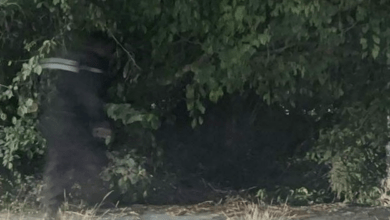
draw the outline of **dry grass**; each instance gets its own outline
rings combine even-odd
[[[235,202],[229,209],[229,213],[223,212],[227,220],[283,220],[292,219],[288,216],[289,212],[287,205],[281,206],[283,207],[277,206],[267,206],[254,203],[242,200],[243,201]]]
[[[74,211],[61,211],[59,214],[59,220],[95,220],[108,219],[113,220],[117,219],[122,216],[124,216],[119,213],[113,214],[109,214],[107,210],[104,214],[98,214],[98,207],[93,208],[85,210],[85,211],[82,210],[78,212]],[[0,219],[3,220],[21,220],[30,219],[32,218],[36,220],[44,220],[44,217],[40,214],[34,213],[36,214],[30,214],[24,213],[23,216],[21,212],[17,214],[13,213],[9,210],[6,211],[1,214],[0,215]]]
[[[292,219],[291,213],[287,205],[285,204],[281,206],[268,206],[259,202],[259,203],[250,202],[240,197],[231,197],[226,200],[224,204],[215,204],[211,203],[195,205],[186,209],[187,213],[191,215],[195,215],[205,211],[213,214],[224,215],[227,220],[285,220]],[[73,205],[69,204],[65,196],[65,201],[62,207],[62,212],[59,213],[59,220],[99,220],[108,219],[113,220],[121,218],[125,216],[129,216],[129,219],[136,219],[140,217],[134,210],[133,207],[126,209],[111,209],[103,212],[99,209],[109,194],[107,194],[102,200],[102,202],[94,207],[89,209],[85,208],[85,204]],[[24,220],[28,219],[43,220],[43,215],[35,210],[29,209],[26,203],[20,202],[16,202],[8,206],[6,210],[0,213],[0,220]],[[150,207],[146,206],[146,209],[153,212]],[[159,208],[164,209],[166,214],[167,209],[163,207]],[[190,212],[193,208],[194,212]]]
[[[38,212],[24,210],[22,211],[15,211],[12,207],[8,207],[6,211],[3,211],[0,215],[0,219],[9,220],[23,220],[29,218],[33,218],[37,220],[42,220],[44,219],[43,215],[38,213]],[[64,211],[59,213],[60,219],[63,220],[84,220],[101,219],[102,215],[100,218],[96,215],[97,208],[94,208],[89,210],[77,212],[73,211]]]
[[[119,217],[123,216],[123,213],[117,213],[113,214],[106,211],[102,213],[98,213],[99,208],[105,200],[109,195],[109,192],[102,200],[100,204],[98,204],[94,207],[89,209],[84,209],[84,204],[80,203],[78,206],[70,205],[65,196],[65,201],[62,208],[59,213],[59,220],[90,220],[111,219],[115,220]],[[43,214],[36,210],[29,209],[25,202],[13,202],[4,210],[0,214],[0,220],[22,220],[29,219],[33,218],[35,220],[44,220]]]
[[[246,207],[246,211],[244,215],[240,220],[282,220],[289,219],[287,216],[288,213],[287,208],[285,208],[281,210],[276,211],[268,208],[265,210],[259,209],[261,208],[257,205],[255,204],[251,204]]]
[[[226,220],[285,220],[290,219],[288,216],[288,212],[287,208],[273,207],[270,206],[268,207],[245,201],[242,201],[229,204],[229,207],[226,207],[229,212],[222,212],[225,214]],[[66,202],[62,209],[66,211],[64,211],[59,214],[61,220],[93,220],[112,219],[114,220],[129,214],[130,213],[109,213],[109,211],[102,213],[98,213],[99,208],[100,204],[91,209],[88,209],[76,211],[72,211],[69,209],[78,209],[78,207],[71,207]],[[40,217],[37,213],[28,213],[24,212],[24,215],[20,215],[21,213],[17,215],[11,211],[13,209],[8,209],[7,211],[0,215],[0,219],[9,220],[23,220],[33,217],[37,220],[43,220],[42,214]],[[132,215],[137,214],[133,212]]]

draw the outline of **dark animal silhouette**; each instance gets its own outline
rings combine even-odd
[[[53,81],[54,87],[50,87],[51,94],[41,94],[44,98],[42,104],[39,127],[43,136],[47,140],[48,153],[44,176],[46,186],[43,193],[43,202],[46,209],[46,219],[57,219],[57,214],[64,197],[64,190],[69,192],[74,183],[79,183],[82,187],[83,194],[88,195],[87,201],[97,202],[105,192],[99,175],[102,168],[106,163],[104,138],[112,134],[104,109],[103,97],[112,78],[108,72],[110,58],[113,53],[114,45],[99,34],[94,34],[85,43],[79,52],[69,53],[61,58],[49,58],[41,62],[42,68],[53,69],[46,76]]]

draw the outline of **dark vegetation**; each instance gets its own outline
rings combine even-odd
[[[38,195],[40,189],[34,180],[41,180],[47,151],[46,142],[37,128],[38,116],[42,111],[42,98],[38,90],[41,78],[48,74],[37,64],[41,58],[53,56],[53,51],[64,51],[78,47],[81,38],[95,31],[107,32],[117,44],[110,71],[115,76],[112,85],[105,93],[107,97],[106,113],[113,121],[114,136],[105,142],[109,163],[100,176],[119,194],[118,198],[122,203],[143,202],[159,204],[200,202],[207,199],[224,196],[222,192],[230,192],[245,189],[248,195],[270,201],[284,202],[287,197],[292,204],[305,204],[312,202],[346,201],[362,204],[377,204],[380,193],[380,182],[386,175],[385,146],[388,140],[387,118],[390,92],[389,87],[390,42],[388,1],[256,1],[163,1],[156,0],[134,1],[37,0],[33,1],[9,0],[0,3],[0,157],[3,166],[0,170],[0,205],[20,199],[20,190]]]

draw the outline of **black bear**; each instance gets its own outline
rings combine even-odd
[[[68,53],[60,58],[51,58],[40,61],[42,68],[52,70],[46,75],[53,83],[49,94],[41,94],[44,98],[39,119],[40,131],[47,142],[48,152],[44,176],[46,186],[43,193],[43,202],[46,209],[46,219],[57,219],[59,209],[64,197],[64,191],[68,191],[76,182],[82,186],[83,193],[92,197],[86,199],[94,200],[94,196],[98,195],[102,185],[99,176],[102,166],[108,162],[105,156],[105,138],[111,135],[111,130],[104,109],[103,99],[112,77],[108,72],[110,59],[112,57],[115,45],[100,33],[93,35],[86,40],[78,52]]]

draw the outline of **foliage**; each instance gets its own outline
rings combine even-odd
[[[0,96],[0,100],[7,102],[16,100],[18,104],[15,106],[6,106],[5,111],[1,111],[1,118],[6,126],[2,126],[0,130],[0,135],[2,138],[0,141],[0,156],[2,159],[2,164],[6,167],[11,170],[16,167],[15,171],[21,171],[26,164],[24,164],[22,159],[26,155],[28,160],[32,160],[36,157],[44,154],[44,141],[37,131],[36,126],[37,104],[33,101],[38,99],[36,76],[41,74],[42,69],[38,64],[39,57],[41,57],[44,52],[49,53],[51,45],[49,41],[43,43],[42,47],[38,49],[40,55],[33,56],[25,63],[23,63],[22,68],[13,79],[11,84]],[[4,112],[12,112],[9,116]],[[26,47],[27,51],[29,48],[27,45]],[[12,64],[11,60],[8,65]],[[9,111],[11,107],[13,110]]]
[[[344,102],[348,107],[337,109],[335,111],[343,110],[340,114],[343,119],[341,122],[331,128],[321,130],[317,145],[314,151],[306,156],[316,161],[332,165],[329,175],[332,189],[337,193],[337,195],[345,200],[365,204],[374,204],[373,200],[377,199],[380,195],[380,191],[378,188],[380,182],[385,176],[385,151],[384,147],[388,141],[386,120],[385,120],[387,113],[386,104],[379,101],[383,94],[377,95],[371,99],[367,99],[372,103],[357,108],[356,105],[362,105],[361,101],[349,100],[356,106],[350,107],[348,101]]]
[[[15,174],[6,175],[3,169],[2,174],[0,178],[0,209],[12,209],[12,211],[25,211],[26,208],[31,210],[31,208],[35,208],[40,199],[42,187],[42,181],[34,177],[23,178],[23,181],[18,182],[13,180],[12,177],[19,175]],[[21,179],[21,177],[18,178]]]
[[[143,160],[140,158],[136,161],[137,156],[132,152],[128,153],[121,157],[118,152],[113,152],[108,155],[111,163],[102,173],[102,178],[106,181],[110,183],[110,188],[114,190],[118,188],[120,193],[125,194],[132,195],[126,197],[131,198],[132,201],[125,201],[128,202],[134,202],[143,197],[147,195],[146,189],[150,183],[150,177],[145,170],[142,165]],[[126,198],[124,199],[121,200],[126,200]]]
[[[387,128],[383,122],[389,113],[389,82],[390,46],[389,17],[387,9],[388,1],[349,1],[345,0],[323,1],[288,0],[278,1],[235,0],[231,1],[171,1],[147,0],[143,1],[101,0],[90,1],[78,0],[50,0],[18,1],[7,0],[0,3],[0,45],[0,102],[2,163],[10,169],[19,169],[21,155],[28,155],[31,161],[44,152],[43,141],[35,131],[38,96],[36,84],[42,71],[36,61],[51,52],[54,47],[64,50],[71,47],[77,36],[97,29],[109,31],[117,42],[116,61],[112,71],[118,74],[118,81],[110,91],[112,104],[108,106],[108,113],[116,122],[117,128],[123,132],[130,129],[150,133],[165,123],[177,123],[175,111],[184,103],[190,117],[189,123],[194,127],[203,125],[208,113],[209,102],[218,103],[230,94],[252,92],[256,95],[249,100],[283,107],[288,112],[298,112],[314,121],[319,137],[312,152],[308,156],[313,160],[333,166],[329,176],[333,190],[351,200],[362,199],[384,174],[383,147],[387,139]],[[153,135],[149,135],[148,149],[154,152],[150,154],[161,166],[162,145],[153,145]],[[122,143],[128,137],[118,136],[117,142]],[[255,110],[256,120],[262,117]],[[338,175],[345,170],[349,175]]]

